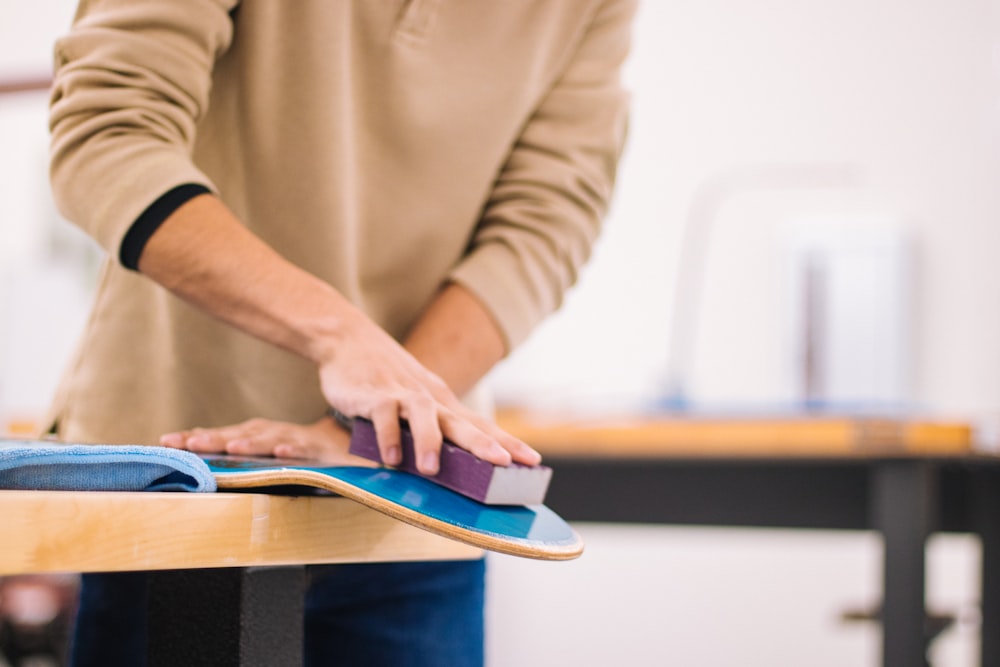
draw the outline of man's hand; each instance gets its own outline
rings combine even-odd
[[[325,417],[312,424],[302,425],[263,419],[253,419],[234,425],[218,428],[200,428],[163,435],[159,443],[164,446],[204,453],[225,453],[249,456],[272,456],[282,458],[297,458],[317,460],[336,465],[347,465],[373,467],[374,463],[366,459],[348,454],[350,434],[329,417]]]
[[[331,346],[326,361],[320,364],[321,385],[328,402],[346,415],[367,417],[374,424],[383,460],[392,466],[402,461],[399,422],[400,418],[407,420],[414,439],[418,468],[425,474],[436,474],[439,467],[438,456],[443,435],[480,458],[498,465],[509,465],[516,455],[518,462],[536,465],[541,458],[524,443],[504,432],[491,421],[466,408],[442,379],[430,371],[406,350],[373,324],[359,319],[356,330]]]

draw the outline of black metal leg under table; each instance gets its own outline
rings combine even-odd
[[[294,567],[238,568],[162,571],[149,574],[148,616],[149,620],[148,665],[154,667],[301,667],[305,570],[303,566]]]

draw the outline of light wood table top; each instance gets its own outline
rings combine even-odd
[[[0,491],[0,575],[25,573],[151,570],[329,563],[346,563],[477,558],[481,550],[416,529],[344,498],[275,496],[245,493],[145,493]]]
[[[974,453],[972,428],[965,422],[867,417],[815,416],[691,416],[629,415],[593,417],[505,409],[498,413],[498,424],[537,449],[544,455],[563,457],[627,458],[704,457],[819,457],[962,456]]]

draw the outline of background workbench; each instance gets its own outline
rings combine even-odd
[[[542,451],[546,462],[556,470],[546,503],[569,520],[594,522],[876,531],[884,538],[883,635],[883,666],[924,665],[929,635],[924,604],[927,537],[938,531],[977,534],[983,542],[982,603],[982,666],[1000,666],[1000,635],[989,630],[1000,624],[1000,458],[973,452],[970,428],[961,423],[845,417],[790,417],[776,418],[632,416],[598,419],[505,412],[500,423]]]

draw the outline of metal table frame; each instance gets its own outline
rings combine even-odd
[[[978,534],[982,541],[982,662],[983,667],[1000,667],[1000,633],[987,630],[1000,626],[1000,458],[973,456],[954,457],[824,458],[654,458],[617,460],[549,455],[545,461],[556,470],[546,504],[570,521],[878,531],[884,539],[883,666],[927,665],[928,631],[925,624],[925,542],[932,533],[940,531]]]

